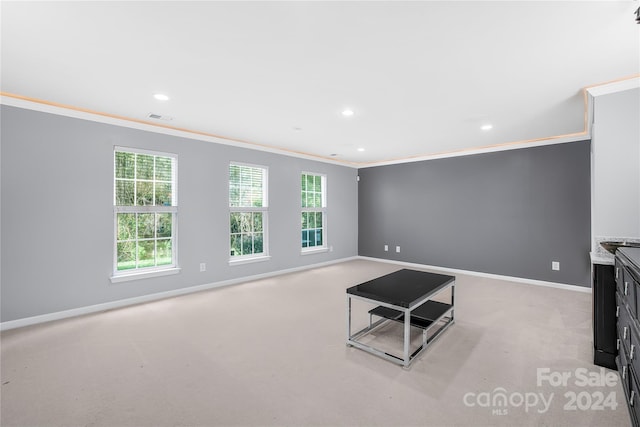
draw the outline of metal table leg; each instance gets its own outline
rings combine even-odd
[[[351,298],[349,294],[347,294],[347,307],[348,305],[347,312],[347,340],[348,342],[351,338]]]
[[[410,332],[411,310],[405,308],[404,315],[404,349],[403,353],[404,365],[405,368],[409,366],[410,360]]]

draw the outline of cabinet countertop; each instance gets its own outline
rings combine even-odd
[[[592,265],[593,264],[610,265],[614,265],[614,257],[613,255],[609,256],[598,253],[590,252],[590,257]]]

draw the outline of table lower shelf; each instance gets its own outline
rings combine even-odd
[[[429,328],[433,323],[438,321],[443,316],[452,308],[452,305],[436,301],[428,301],[411,312],[410,324],[413,326],[424,329]],[[379,306],[370,310],[368,314],[400,322],[404,322],[404,316],[403,312],[387,307]]]

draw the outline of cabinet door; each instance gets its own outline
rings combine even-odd
[[[626,306],[627,305],[622,305],[619,311],[619,315],[617,324],[618,334],[618,339],[620,340],[619,349],[620,352],[625,352],[628,358],[631,344],[631,318]]]
[[[625,301],[631,312],[632,317],[637,317],[636,312],[636,291],[634,282],[626,268],[623,268],[623,293],[625,297],[626,301]]]
[[[638,319],[638,307],[640,307],[638,303],[638,299],[640,299],[640,284],[631,274],[629,269],[625,267],[624,272],[624,278],[625,286],[633,289],[633,301],[630,300],[628,303],[634,318]]]
[[[625,351],[620,351],[618,359],[618,369],[621,380],[621,384],[624,391],[625,395],[629,395],[630,389],[630,380],[629,382],[630,373],[628,361]]]
[[[635,372],[640,372],[640,354],[638,354],[640,341],[639,337],[638,337],[636,328],[629,324],[630,336],[630,344],[629,349],[627,354],[628,358],[628,363],[633,367]]]
[[[632,418],[636,420],[640,420],[640,397],[638,394],[640,390],[638,386],[638,382],[637,377],[633,369],[630,369],[630,384],[629,405],[629,409],[632,414]]]
[[[616,322],[618,322],[621,314],[622,307],[624,307],[624,300],[621,295],[620,292],[616,292],[616,307],[615,312]]]
[[[620,294],[624,294],[624,268],[621,262],[616,258],[615,261],[615,272],[614,272],[617,289]]]

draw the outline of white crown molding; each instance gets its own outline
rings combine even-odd
[[[512,142],[484,147],[472,148],[464,150],[423,155],[377,162],[364,162],[360,163],[348,162],[278,148],[260,144],[229,139],[187,129],[181,129],[162,124],[156,124],[140,120],[127,118],[60,105],[50,102],[37,100],[15,95],[3,93],[0,97],[0,104],[26,109],[80,119],[158,133],[255,150],[320,162],[349,167],[354,169],[396,164],[409,163],[436,159],[456,157],[511,150],[572,142],[591,138],[587,131],[575,134],[550,137],[529,141]]]
[[[373,162],[354,163],[282,149],[266,145],[216,136],[187,129],[181,129],[161,124],[156,124],[128,118],[115,116],[98,112],[94,112],[11,94],[2,93],[0,97],[0,104],[109,124],[192,139],[256,150],[354,168],[364,168],[472,155],[567,143],[591,139],[590,106],[589,96],[594,97],[634,89],[640,88],[640,76],[635,75],[612,81],[593,85],[584,88],[585,100],[585,127],[583,131],[570,134],[546,137],[533,140],[510,142],[488,146],[448,152],[428,154],[417,156]]]
[[[640,88],[640,77],[637,77],[629,79],[611,82],[596,86],[590,87],[586,89],[589,94],[595,97],[619,92],[629,90],[636,89]]]
[[[166,124],[156,124],[140,120],[121,117],[69,107],[47,102],[41,102],[3,93],[0,97],[0,104],[41,112],[118,126],[191,139],[272,153],[282,155],[355,168],[359,167],[354,164],[304,153],[286,150],[266,145],[224,138],[199,132],[172,127]]]
[[[470,149],[454,152],[449,152],[399,159],[377,162],[373,162],[360,165],[360,168],[372,167],[408,163],[430,160],[474,155],[488,153],[514,150],[537,147],[567,143],[591,139],[590,133],[584,132],[575,134],[555,137],[543,138],[539,140],[518,142],[502,144],[488,147],[480,147],[476,149]]]

